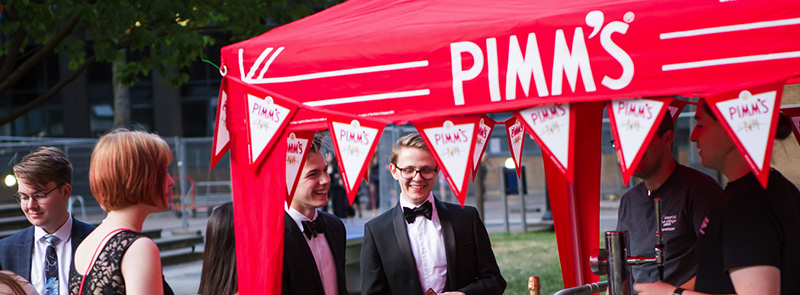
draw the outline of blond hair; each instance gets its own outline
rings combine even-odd
[[[430,152],[429,151],[427,146],[422,138],[419,133],[414,132],[401,137],[394,144],[391,152],[390,163],[396,165],[399,153],[404,148],[415,148],[419,149]]]
[[[97,200],[105,210],[114,210],[141,203],[157,206],[162,202],[168,166],[172,159],[172,154],[166,142],[157,135],[141,131],[131,131],[124,129],[117,129],[103,136],[98,142],[92,154],[89,174],[89,178],[91,190]]]

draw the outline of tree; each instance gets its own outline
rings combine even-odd
[[[228,44],[258,35],[278,25],[292,21],[338,3],[338,0],[141,0],[133,1],[7,0],[5,4],[0,4],[0,62],[0,97],[13,87],[33,68],[51,54],[65,51],[69,56],[72,73],[54,85],[44,94],[32,100],[19,109],[0,119],[0,126],[12,121],[55,96],[60,90],[86,70],[91,63],[98,62],[108,63],[119,62],[114,75],[116,80],[125,85],[131,85],[155,69],[162,74],[166,83],[177,86],[188,80],[189,76],[181,71],[165,71],[170,67],[178,69],[184,68],[203,57],[203,47],[215,44]],[[126,58],[125,50],[130,53]],[[139,57],[132,60],[130,56]]]

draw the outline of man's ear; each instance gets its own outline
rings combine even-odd
[[[396,173],[395,173],[397,169],[395,165],[394,164],[390,164],[389,167],[389,169],[393,178],[396,180],[398,180],[397,176],[396,178]]]
[[[662,135],[662,139],[666,142],[664,143],[672,145],[674,138],[674,131],[672,130],[668,130]]]
[[[71,188],[72,190],[71,184],[67,183],[60,189],[63,190],[65,199],[68,200],[71,195]]]

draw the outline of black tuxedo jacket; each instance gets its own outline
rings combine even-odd
[[[15,234],[4,239],[0,240],[0,269],[13,271],[30,282],[31,277],[31,265],[34,242],[34,226],[30,226]],[[94,230],[95,226],[90,225],[73,218],[71,233],[71,243],[73,256],[79,244]],[[74,262],[74,258],[70,266],[72,269]]]
[[[447,276],[444,291],[460,291],[470,295],[485,295],[502,294],[506,285],[495,259],[487,232],[475,208],[468,206],[462,209],[459,205],[441,202],[435,199],[435,204],[441,224],[447,263]],[[421,285],[411,249],[402,209],[398,202],[397,206],[365,224],[364,235],[360,261],[362,281],[362,294],[392,294],[401,295],[422,294]]]
[[[284,252],[282,286],[282,294],[286,295],[291,294],[313,295],[317,294],[324,295],[323,285],[314,258],[306,241],[306,237],[289,214],[285,212]],[[345,263],[345,247],[346,237],[344,225],[338,217],[325,212],[319,211],[318,218],[323,218],[326,227],[324,235],[331,249],[336,271],[339,295],[347,295],[344,267]]]

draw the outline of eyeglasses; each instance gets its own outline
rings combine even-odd
[[[37,203],[40,203],[46,201],[50,193],[51,193],[66,184],[67,183],[63,183],[48,191],[45,193],[41,193],[35,194],[32,196],[28,196],[23,194],[17,193],[15,194],[15,198],[17,202],[21,204],[29,202],[32,197]]]
[[[413,179],[418,173],[423,179],[428,180],[435,178],[438,172],[438,169],[432,168],[414,169],[416,168],[407,167],[403,168],[393,164],[400,172],[400,176],[406,179]]]

